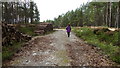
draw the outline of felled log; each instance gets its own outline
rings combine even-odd
[[[46,32],[43,30],[42,30],[33,31],[37,34],[44,34]]]
[[[99,28],[101,29],[98,28],[96,29],[94,29],[93,33],[97,35],[99,35],[104,32],[108,32],[111,31],[107,28]]]

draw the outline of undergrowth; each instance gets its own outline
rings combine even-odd
[[[26,27],[22,27],[18,28],[19,31],[25,34],[27,34],[31,36],[38,36],[36,35],[38,34],[34,33],[35,27],[31,27],[27,26]]]
[[[120,63],[120,48],[118,42],[119,44],[118,37],[119,36],[117,31],[116,31],[111,34],[100,31],[102,32],[99,32],[99,35],[94,34],[94,29],[92,29],[87,27],[83,27],[81,28],[73,28],[73,30],[76,34],[76,35],[86,41],[87,41],[87,43],[91,44],[98,47],[102,50],[104,54],[107,54],[110,58],[111,59],[116,62],[119,63]]]
[[[22,47],[22,43],[24,42],[14,42],[13,45],[7,45],[2,47],[2,60],[5,61],[3,60],[7,60],[11,59],[11,58],[14,54],[15,53]]]

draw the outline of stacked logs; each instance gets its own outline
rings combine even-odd
[[[53,25],[50,23],[41,23],[37,25],[36,28],[35,33],[40,34],[45,34],[46,32],[53,31]]]
[[[6,24],[2,24],[2,46],[9,45],[13,45],[14,41],[15,42],[27,41],[31,39],[31,36],[26,35],[20,32],[15,28],[17,27],[15,27],[11,25],[11,26]]]

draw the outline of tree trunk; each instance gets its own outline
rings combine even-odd
[[[119,16],[119,6],[118,4],[117,10],[115,23],[115,27],[118,28],[118,24]]]
[[[106,14],[106,26],[108,26],[107,22],[108,24],[108,6],[109,6],[107,2]]]
[[[119,11],[118,22],[118,28],[120,28],[120,0],[119,2]]]
[[[108,3],[110,4],[109,11],[109,27],[111,27],[111,21],[112,15],[111,11],[112,7],[111,9],[112,5],[112,2]]]
[[[2,1],[2,23],[4,20],[4,12],[3,9],[4,11],[3,6],[4,5]]]
[[[27,15],[26,10],[27,12],[26,4],[27,6],[26,0],[25,0],[24,7],[24,12],[25,16],[24,14],[25,18],[24,16],[25,20],[24,23],[27,23]]]
[[[34,5],[33,7],[33,2],[30,2],[30,19],[32,24],[33,22],[33,12],[34,8],[33,10]]]
[[[17,23],[19,23],[19,15],[18,10],[19,12],[18,7],[19,3],[17,1],[17,7],[16,12],[17,16],[16,14],[17,18],[15,19],[17,19]]]

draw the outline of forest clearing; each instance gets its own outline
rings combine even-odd
[[[19,53],[17,53],[15,54],[13,59],[8,63],[5,63],[9,66],[110,66],[117,65],[106,57],[108,56],[103,55],[100,49],[98,48],[87,44],[82,40],[77,37],[76,37],[74,33],[71,33],[71,37],[68,38],[64,29],[60,29],[55,32],[51,34],[43,36],[37,36],[33,38],[24,46],[22,48]]]
[[[0,2],[0,6],[2,11],[1,16],[2,14],[2,18],[0,22],[0,37],[1,35],[0,42],[1,46],[0,55],[0,59],[2,63],[3,67],[16,66],[69,66],[81,66],[106,67],[112,67],[119,68],[120,66],[120,1],[118,2],[88,2],[84,4],[79,5],[79,7],[74,10],[69,10],[65,13],[59,15],[52,20],[48,19],[41,22],[40,19],[40,15],[39,10],[37,5],[38,4],[33,1],[25,0],[25,2],[17,1],[19,2]],[[52,13],[46,12],[50,15]]]

